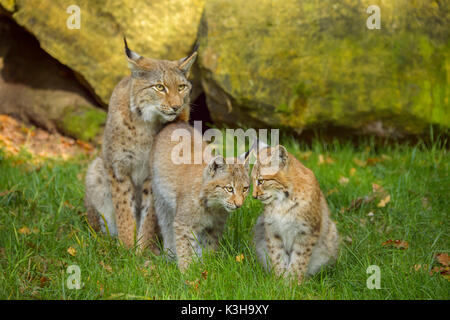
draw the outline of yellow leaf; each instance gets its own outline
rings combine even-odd
[[[106,270],[109,272],[112,272],[113,270],[111,266],[106,264],[102,261],[100,261],[100,265]]]
[[[25,226],[21,228],[17,231],[21,234],[27,235],[31,233],[31,230],[27,227]]]
[[[236,257],[236,262],[242,262],[244,260],[244,256],[245,255],[241,254],[237,256]]]
[[[324,157],[321,153],[318,158],[318,163],[319,165],[324,163],[325,162]]]
[[[75,256],[76,254],[76,249],[72,247],[69,247],[67,250],[67,251],[70,255]]]
[[[345,177],[341,176],[338,181],[340,181],[338,182],[342,185],[346,185],[349,181],[349,179]]]
[[[327,196],[328,196],[339,191],[336,187],[332,189],[331,189],[327,192]]]
[[[381,200],[380,201],[377,205],[377,207],[385,207],[388,202],[389,204],[390,200],[390,195],[387,195],[386,197]]]
[[[366,166],[366,162],[359,159],[355,157],[354,159],[353,157],[353,162],[357,165],[361,167],[365,167]]]

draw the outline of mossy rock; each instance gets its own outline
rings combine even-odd
[[[60,120],[56,122],[59,130],[66,135],[88,141],[92,141],[100,135],[106,121],[106,115],[105,111],[87,106],[75,106],[77,107],[68,106],[63,112]]]
[[[128,73],[123,46],[123,36],[127,37],[130,47],[135,51],[145,56],[162,59],[179,59],[188,54],[194,45],[205,0],[170,0],[134,1],[116,0],[102,1],[80,0],[75,2],[71,0],[54,0],[50,1],[34,0],[0,0],[0,5],[8,11],[12,11],[12,17],[20,25],[24,27],[38,39],[42,48],[53,57],[79,74],[102,103],[107,106],[112,91],[121,78]],[[67,21],[71,14],[67,12],[68,7],[75,4],[80,8],[81,18],[80,29],[71,29],[67,27]]]
[[[421,133],[431,125],[450,128],[450,3],[446,1],[415,0],[379,1],[287,0],[283,1],[261,0],[210,0],[206,3],[199,33],[202,81],[213,120],[234,125],[241,123],[258,126],[283,127],[299,130],[326,126],[343,127],[353,130],[369,130],[390,131],[401,133]],[[379,5],[381,12],[381,29],[368,30],[366,20],[371,15],[365,12],[369,5]]]

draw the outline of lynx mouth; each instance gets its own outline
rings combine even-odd
[[[269,201],[272,197],[270,194],[269,196],[261,197],[257,198],[262,202],[265,203],[269,202]]]

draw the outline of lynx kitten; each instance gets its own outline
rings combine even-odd
[[[152,202],[151,182],[149,163],[149,156],[155,136],[165,123],[173,121],[189,121],[189,93],[192,86],[187,79],[189,70],[196,57],[196,52],[186,58],[176,61],[158,60],[142,57],[129,49],[125,40],[125,50],[131,74],[120,81],[113,91],[110,101],[101,155],[92,162],[87,171],[85,203],[89,222],[94,229],[109,230],[110,234],[115,235],[128,247],[133,246],[139,219],[154,219],[154,216],[146,217]],[[150,230],[139,229],[137,237],[141,238]]]
[[[177,257],[180,270],[186,270],[194,255],[202,256],[202,248],[216,249],[219,238],[223,231],[227,217],[229,212],[241,207],[248,192],[250,182],[248,161],[233,164],[227,163],[221,155],[213,157],[209,163],[193,164],[175,164],[172,158],[173,148],[179,142],[173,142],[171,138],[173,132],[178,129],[184,129],[190,138],[194,136],[194,129],[185,123],[169,124],[157,135],[153,151],[152,168],[152,186],[154,193],[155,211],[163,239],[165,250]],[[207,145],[204,141],[202,151],[194,147],[194,141],[190,140],[192,161],[195,157],[194,152],[203,152]]]
[[[253,197],[260,200],[265,206],[264,210],[258,219],[254,230],[255,234],[254,240],[258,257],[266,269],[273,268],[276,274],[288,277],[295,276],[300,284],[304,277],[318,272],[322,266],[332,264],[336,260],[338,252],[338,233],[334,222],[330,219],[330,215],[326,201],[313,172],[304,166],[282,146],[270,147],[266,146],[261,148],[251,174],[253,183]]]

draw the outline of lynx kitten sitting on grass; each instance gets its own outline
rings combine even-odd
[[[101,155],[93,161],[87,170],[85,204],[90,225],[97,230],[101,228],[104,233],[107,229],[111,235],[117,235],[127,248],[133,246],[139,219],[156,219],[152,216],[146,217],[153,202],[150,182],[149,156],[155,135],[169,121],[189,121],[189,96],[191,85],[187,79],[190,68],[196,57],[196,52],[186,58],[176,61],[158,60],[142,57],[129,49],[125,40],[125,50],[132,75],[121,80],[114,90],[110,99]],[[155,230],[145,230],[141,227],[138,231],[141,249],[147,244],[145,236]],[[157,253],[157,247],[152,247],[153,252]]]
[[[276,275],[288,277],[295,276],[300,284],[305,276],[312,275],[320,270],[322,266],[333,264],[337,258],[339,237],[335,224],[331,219],[326,201],[313,172],[304,166],[282,146],[270,147],[265,145],[260,150],[251,174],[253,185],[253,197],[260,200],[265,206],[264,210],[258,219],[254,229],[254,240],[258,257],[266,269],[273,269]]]
[[[157,135],[152,155],[152,186],[154,194],[154,207],[161,232],[165,250],[170,255],[176,256],[180,270],[184,271],[189,265],[195,255],[201,257],[203,248],[216,249],[229,212],[241,207],[248,193],[250,181],[249,172],[249,163],[241,158],[241,163],[226,163],[225,159],[220,155],[216,156],[207,164],[203,161],[199,164],[194,164],[195,154],[200,152],[203,160],[203,151],[208,145],[204,142],[201,148],[194,148],[194,139],[190,140],[191,160],[190,164],[175,164],[172,157],[173,149],[179,142],[171,141],[172,133],[176,130],[184,130],[191,139],[194,135],[194,128],[184,123],[169,124]]]

